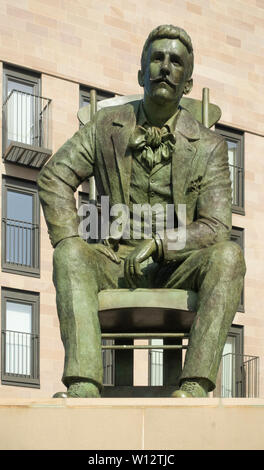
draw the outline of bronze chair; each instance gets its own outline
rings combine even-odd
[[[104,290],[99,293],[99,316],[103,339],[114,339],[116,344],[103,346],[104,349],[114,350],[115,363],[114,368],[114,387],[104,387],[103,396],[167,396],[177,387],[178,379],[182,366],[182,349],[188,347],[182,345],[183,339],[188,338],[188,334],[195,315],[196,309],[197,294],[191,291],[175,289],[126,289]],[[138,349],[156,349],[163,350],[163,387],[133,387],[133,350]],[[157,346],[149,344],[134,344],[134,339],[150,339],[162,338],[164,344]]]
[[[102,349],[115,351],[114,378],[114,386],[105,386],[102,396],[168,396],[178,387],[178,380],[182,367],[182,350],[188,348],[183,344],[183,339],[187,339],[196,312],[197,294],[192,291],[173,289],[140,289],[126,289],[104,290],[99,293],[99,316],[102,334],[102,339],[113,339],[115,344],[107,345],[103,344]],[[134,349],[156,349],[163,350],[163,386],[145,387],[133,387],[133,353]],[[211,127],[221,118],[221,111],[219,107],[209,103],[209,91],[206,87],[203,91],[203,101],[183,97],[181,101],[181,106],[188,110],[195,118],[207,127]],[[104,107],[118,105],[142,98],[143,95],[119,96],[101,101],[96,104],[96,91],[91,89],[91,104],[79,109],[78,118],[82,125],[88,122],[95,111]],[[134,344],[135,339],[150,339],[163,338],[163,345],[158,346],[150,344]],[[90,181],[90,200],[96,200],[96,189],[93,177]]]

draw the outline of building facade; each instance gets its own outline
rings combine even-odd
[[[233,186],[233,226],[232,239],[241,245],[245,254],[247,270],[241,304],[234,320],[225,349],[224,368],[216,393],[228,396],[264,396],[264,320],[261,303],[264,298],[264,249],[262,239],[264,227],[263,209],[264,197],[264,163],[262,159],[264,140],[264,100],[262,90],[264,83],[264,0],[214,0],[210,3],[203,0],[145,0],[138,2],[131,0],[2,0],[0,24],[0,71],[2,110],[1,138],[2,142],[1,178],[2,191],[1,260],[1,374],[0,397],[47,397],[62,389],[61,380],[64,354],[60,336],[55,301],[55,290],[52,283],[52,249],[37,194],[36,181],[39,170],[53,153],[80,127],[77,117],[78,108],[90,101],[90,89],[97,89],[99,99],[115,96],[142,93],[137,81],[141,51],[148,33],[159,24],[171,23],[183,27],[191,36],[195,53],[194,86],[191,97],[201,99],[202,89],[207,86],[210,90],[210,101],[221,107],[222,116],[215,130],[224,135],[228,143],[230,170]],[[135,351],[134,385],[162,384],[161,372],[162,358],[159,352]],[[76,192],[76,204],[89,199],[89,185],[87,181]]]

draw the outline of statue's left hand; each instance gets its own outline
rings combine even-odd
[[[124,276],[128,284],[132,288],[137,288],[137,282],[143,274],[140,268],[140,264],[151,256],[156,252],[157,248],[156,243],[154,239],[147,239],[141,241],[135,249],[129,254],[125,260],[124,267]]]

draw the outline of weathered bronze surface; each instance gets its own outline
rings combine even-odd
[[[42,170],[38,179],[39,193],[54,251],[54,282],[57,294],[57,305],[62,339],[65,349],[65,365],[62,381],[68,388],[68,396],[97,396],[102,386],[101,336],[98,315],[98,292],[105,289],[128,288],[170,288],[192,290],[198,293],[197,314],[193,323],[184,368],[181,375],[181,390],[173,396],[205,396],[209,390],[213,390],[225,341],[239,302],[246,266],[240,248],[230,241],[231,221],[231,185],[226,144],[223,138],[204,126],[179,104],[182,97],[190,92],[192,87],[193,51],[190,38],[182,29],[164,24],[151,32],[144,46],[138,80],[144,91],[143,101],[133,101],[123,105],[105,108],[97,112],[92,120],[81,129],[61,147]],[[125,239],[124,235],[105,244],[87,244],[78,235],[79,219],[77,215],[74,192],[82,182],[94,174],[99,195],[109,196],[110,206],[121,203],[130,209],[134,203],[175,204],[175,225],[169,232],[178,232],[178,204],[186,204],[187,239],[185,247],[179,250],[170,250],[168,230],[162,238],[157,230],[149,239]]]

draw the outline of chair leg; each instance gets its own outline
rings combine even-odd
[[[133,348],[128,350],[115,350],[115,377],[114,386],[133,386],[133,377],[134,361]],[[116,339],[115,342],[116,345],[121,344],[133,345],[133,339]]]
[[[163,386],[177,386],[179,381],[179,377],[181,373],[182,369],[182,349],[172,349],[166,350],[165,348],[163,355]],[[171,345],[182,345],[182,340],[180,339],[166,338],[168,339],[164,339],[164,344]]]

